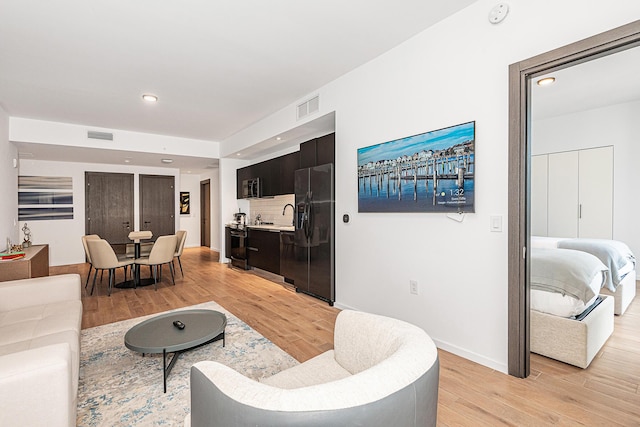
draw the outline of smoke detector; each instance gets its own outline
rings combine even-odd
[[[503,21],[506,17],[509,11],[509,5],[506,3],[500,3],[491,9],[488,18],[490,23],[497,24]]]

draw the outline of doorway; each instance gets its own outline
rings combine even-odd
[[[529,322],[530,294],[530,257],[528,249],[530,247],[531,203],[530,185],[531,155],[530,139],[531,135],[530,108],[531,104],[530,91],[532,79],[550,72],[563,69],[634,47],[640,44],[640,20],[569,45],[511,65],[509,69],[509,198],[508,313],[508,370],[510,375],[523,378],[530,374]]]
[[[154,242],[158,236],[175,234],[175,177],[162,175],[140,175],[139,181],[140,183],[140,230],[147,230],[152,231]]]
[[[85,222],[85,233],[98,235],[113,245],[123,245],[130,242],[128,235],[133,230],[134,220],[134,174],[92,172],[85,172],[85,207],[86,211]]]
[[[200,182],[200,186],[201,226],[200,228],[201,232],[200,240],[202,246],[210,247],[211,245],[210,238],[211,240],[211,221],[210,214],[211,210],[210,203],[210,180],[208,179]]]

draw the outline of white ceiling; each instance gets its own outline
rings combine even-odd
[[[62,1],[2,0],[0,4],[0,104],[12,116],[221,142],[251,124],[308,95],[316,89],[378,56],[437,22],[467,6],[476,0],[377,0],[325,0],[314,2],[295,0],[253,0],[233,1],[211,0],[66,0]],[[160,101],[151,105],[142,101],[142,93],[155,93]]]
[[[612,105],[640,100],[640,46],[629,49],[556,71],[532,79],[531,88],[532,97],[531,114],[533,119],[543,119]],[[547,86],[540,86],[536,84],[537,80],[551,75],[557,79],[554,84]]]

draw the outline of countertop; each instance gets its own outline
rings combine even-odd
[[[281,231],[294,231],[294,226],[285,226],[270,224],[263,224],[259,225],[246,225],[245,228],[248,229],[258,229],[268,231],[280,232]]]

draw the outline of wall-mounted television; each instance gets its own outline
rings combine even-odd
[[[475,120],[453,126],[357,149],[358,167],[358,212],[474,212],[475,193],[474,189],[475,155]]]

